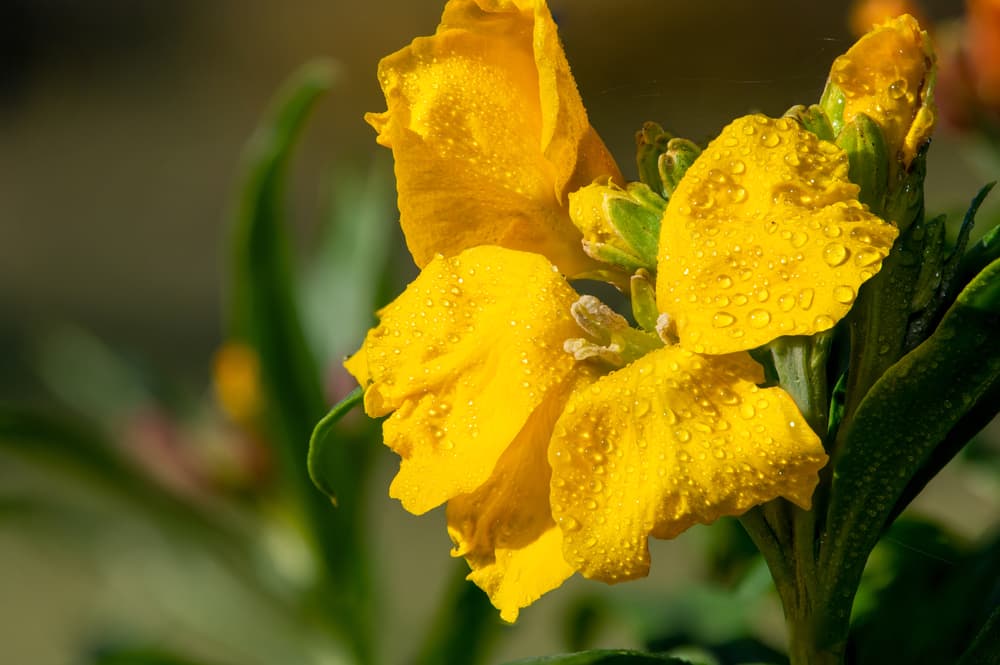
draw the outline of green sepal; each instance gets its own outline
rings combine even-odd
[[[668,143],[666,151],[659,157],[658,169],[663,186],[663,190],[668,198],[673,195],[676,188],[688,169],[701,153],[701,148],[688,139],[678,138],[672,138]]]
[[[626,650],[609,650],[599,649],[580,652],[524,659],[508,663],[508,665],[698,665],[689,661],[665,655]]]
[[[571,218],[583,234],[582,248],[591,257],[622,269],[629,273],[644,268],[651,271],[655,270],[661,218],[666,207],[666,201],[644,183],[632,182],[624,189],[611,182],[604,184],[597,182],[580,189],[571,195],[570,210]]]
[[[839,135],[844,125],[843,116],[845,101],[845,96],[840,87],[833,83],[832,80],[828,80],[820,100],[819,105],[824,112],[831,126],[832,132],[834,136]]]
[[[852,599],[867,558],[912,479],[964,417],[993,395],[993,389],[1000,378],[1000,349],[995,342],[1000,323],[1000,260],[993,262],[963,290],[931,336],[892,367],[874,385],[855,412],[849,428],[840,430],[841,445],[832,463],[834,476],[826,522],[827,536],[821,548],[818,569],[824,571],[822,595],[830,605],[830,616],[849,617]]]
[[[820,139],[833,142],[835,138],[833,128],[829,119],[821,106],[814,104],[809,106],[797,105],[790,108],[785,112],[784,117],[793,119],[804,129],[811,132]]]
[[[645,270],[640,270],[630,278],[630,292],[633,316],[640,327],[647,331],[656,332],[659,313],[656,302],[655,283],[649,272]]]
[[[660,222],[666,207],[666,201],[658,195],[644,183],[633,182],[628,184],[625,192],[626,196],[607,196],[605,208],[611,225],[618,233],[641,261],[647,269],[655,270],[660,230]]]
[[[667,196],[659,170],[659,160],[661,155],[666,152],[668,143],[674,137],[657,123],[648,120],[636,134],[636,159],[640,181],[662,196]]]
[[[847,153],[849,160],[849,179],[861,188],[857,199],[874,210],[880,210],[888,187],[889,157],[883,133],[880,127],[867,115],[860,113],[843,126],[836,139],[836,144]]]

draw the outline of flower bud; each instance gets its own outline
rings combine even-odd
[[[678,184],[688,169],[702,152],[696,144],[689,140],[681,138],[671,138],[668,143],[666,152],[659,157],[658,167],[664,191],[668,198],[672,195]]]
[[[849,160],[849,179],[860,187],[858,200],[873,209],[880,210],[888,185],[889,156],[886,147],[885,139],[879,126],[867,114],[859,113],[849,122],[844,125],[836,139],[836,144],[847,153]]]
[[[899,165],[905,170],[909,168],[920,149],[929,139],[935,124],[936,114],[933,102],[933,94],[936,72],[934,51],[927,35],[911,15],[903,15],[877,26],[834,61],[820,104],[829,118],[835,134],[839,133],[860,114],[866,115],[881,129],[890,159],[890,180],[894,181]]]
[[[570,217],[584,235],[583,250],[592,258],[624,269],[629,272],[644,268],[651,271],[655,270],[661,218],[667,203],[644,183],[630,183],[625,190],[608,180],[607,184],[594,183],[570,194]]]

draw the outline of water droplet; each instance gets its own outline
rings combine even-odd
[[[796,301],[795,297],[790,294],[785,294],[779,297],[778,302],[779,307],[782,311],[787,312],[791,311],[795,306]]]
[[[581,528],[580,522],[574,518],[570,516],[560,517],[560,525],[563,530],[572,532],[577,531]]]
[[[835,322],[831,317],[824,315],[820,315],[815,318],[813,324],[816,329],[820,331],[825,330],[832,328]]]
[[[724,328],[732,325],[735,321],[735,317],[726,312],[717,312],[713,318],[713,326],[717,328]]]
[[[769,298],[769,291],[765,288],[757,291],[757,300],[762,303],[766,302]]]
[[[908,86],[905,79],[897,79],[890,84],[888,88],[888,94],[891,99],[898,100],[905,96],[908,90]]]
[[[781,141],[780,135],[776,132],[767,132],[760,135],[760,144],[768,148],[773,148],[779,145]]]
[[[798,301],[800,307],[804,310],[808,310],[812,306],[814,297],[814,290],[811,288],[804,288],[799,294]]]
[[[841,285],[834,288],[833,293],[835,300],[844,304],[850,304],[855,299],[855,293],[854,289],[846,285]]]
[[[675,424],[678,420],[676,413],[672,409],[668,407],[664,407],[662,415],[667,424],[671,425]]]
[[[848,249],[844,245],[834,242],[826,245],[823,251],[823,257],[826,263],[833,267],[843,264],[847,259],[849,255]]]
[[[882,254],[877,251],[866,249],[862,249],[856,253],[854,260],[855,264],[859,266],[869,266],[876,263],[882,259]]]
[[[747,192],[745,188],[741,186],[735,186],[730,190],[731,198],[734,203],[740,203],[744,202],[747,198]]]
[[[830,225],[823,228],[823,232],[827,237],[834,238],[840,237],[842,234],[842,229],[838,226],[834,225]]]
[[[792,233],[790,242],[794,248],[800,248],[804,246],[808,241],[809,237],[807,233],[801,231],[797,231]]]
[[[739,412],[741,416],[746,419],[752,419],[756,415],[756,411],[754,407],[749,404],[745,403],[741,405]]]
[[[684,443],[690,441],[691,435],[689,431],[683,428],[678,428],[673,432],[674,436],[679,442]]]
[[[598,504],[596,500],[589,498],[584,501],[584,506],[589,510],[597,510]]]
[[[767,326],[771,319],[770,313],[763,309],[756,309],[750,312],[749,319],[751,326],[759,329]]]
[[[720,288],[728,289],[733,285],[733,281],[729,275],[721,274],[715,279]]]

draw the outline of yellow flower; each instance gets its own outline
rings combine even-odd
[[[912,16],[902,15],[875,27],[833,63],[825,96],[842,93],[842,121],[845,125],[861,113],[870,117],[882,130],[893,165],[898,161],[907,169],[923,144],[929,140],[936,122],[933,100],[935,77],[935,54],[929,38]],[[833,118],[836,129],[841,119]]]
[[[600,176],[621,180],[617,166],[588,120],[546,4],[530,0],[450,0],[435,36],[415,39],[411,45],[382,60],[378,74],[389,110],[365,118],[378,132],[378,143],[393,149],[402,228],[415,263],[422,268],[439,252],[449,257],[468,247],[491,244],[541,253],[571,276],[590,270],[597,266],[580,248],[580,233],[568,218],[566,195]]]
[[[859,286],[877,271],[897,232],[857,203],[858,187],[848,182],[846,154],[788,121],[752,116],[734,121],[707,147],[678,185],[661,220],[656,287],[662,334],[629,328],[624,319],[590,296],[579,297],[562,275],[586,261],[565,210],[567,194],[598,176],[616,176],[606,155],[582,168],[580,145],[565,138],[591,135],[544,2],[451,1],[437,34],[385,60],[381,68],[390,110],[373,122],[394,150],[403,223],[423,271],[396,300],[378,313],[380,321],[345,365],[363,387],[366,413],[384,417],[384,442],[402,457],[389,493],[417,515],[445,503],[454,556],[467,558],[471,580],[485,590],[506,620],[575,573],[610,583],[645,575],[649,565],[647,537],[670,538],[696,523],[706,523],[781,496],[807,509],[826,454],[787,392],[763,386],[763,371],[746,351],[786,334],[809,334],[826,329],[845,314]],[[563,110],[538,125],[538,90],[524,81],[560,81],[540,106]],[[531,151],[539,136],[562,137],[560,150]],[[515,79],[525,85],[505,87],[499,100],[492,87]],[[495,131],[499,110],[510,114]],[[532,61],[538,74],[523,70]]]

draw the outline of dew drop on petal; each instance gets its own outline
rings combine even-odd
[[[878,251],[864,249],[857,252],[854,259],[855,264],[859,266],[869,266],[881,260],[882,256]]]
[[[821,331],[827,329],[832,328],[835,322],[832,318],[826,315],[820,315],[815,318],[813,324],[816,329]]]
[[[811,288],[806,288],[800,291],[798,299],[799,305],[803,310],[808,310],[812,306],[814,297],[814,290]]]
[[[735,321],[735,317],[726,312],[717,312],[713,318],[713,326],[720,328],[724,328],[732,325]]]
[[[840,285],[834,288],[833,293],[834,298],[839,302],[845,304],[850,304],[855,299],[855,293],[854,289],[846,285]]]
[[[749,317],[750,324],[755,328],[762,328],[768,325],[771,319],[770,313],[763,309],[756,309],[751,311]]]
[[[842,244],[835,242],[828,243],[823,251],[823,257],[826,263],[833,267],[839,266],[847,260],[849,253],[848,249]]]

